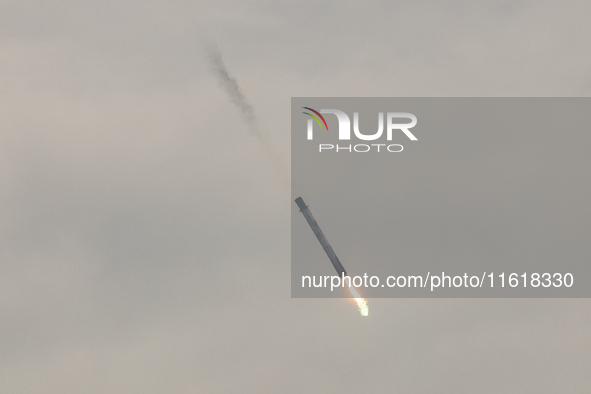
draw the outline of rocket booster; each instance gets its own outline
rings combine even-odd
[[[302,198],[298,196],[295,201],[299,208],[324,250],[338,274],[340,277],[348,275],[346,271],[340,262],[334,251],[332,247],[323,233],[308,207],[304,202]]]

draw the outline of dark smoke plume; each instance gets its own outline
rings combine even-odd
[[[221,86],[228,95],[230,100],[239,110],[242,118],[249,130],[251,135],[255,137],[277,166],[276,167],[282,171],[282,183],[289,188],[289,176],[285,176],[288,169],[288,163],[284,157],[277,155],[272,148],[269,140],[269,136],[260,125],[256,117],[254,109],[250,103],[248,102],[237,81],[228,71],[223,61],[222,53],[217,47],[214,42],[210,41],[206,44],[208,51],[211,69],[218,78]]]
[[[236,80],[229,72],[224,64],[221,51],[213,44],[209,44],[209,57],[212,70],[217,76],[222,87],[228,95],[231,101],[239,110],[244,122],[246,123],[251,133],[259,138],[264,136],[262,134],[252,106],[247,100]]]

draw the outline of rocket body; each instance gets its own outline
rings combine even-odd
[[[295,201],[299,208],[324,250],[339,276],[346,276],[348,275],[346,271],[340,262],[334,251],[332,247],[323,233],[308,207],[304,202],[302,198],[298,196]]]

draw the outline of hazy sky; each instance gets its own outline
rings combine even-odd
[[[290,96],[588,96],[591,92],[588,1],[507,1],[321,2],[249,1],[134,1],[0,0],[0,391],[8,393],[347,393],[370,392],[431,393],[588,393],[591,382],[591,303],[586,300],[370,300],[371,317],[362,319],[349,299],[290,299],[290,213],[289,166]],[[211,46],[215,44],[257,118],[257,135],[228,95],[211,65]]]

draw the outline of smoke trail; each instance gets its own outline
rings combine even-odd
[[[260,128],[252,105],[248,102],[237,81],[229,72],[224,63],[221,51],[212,42],[208,46],[210,63],[212,70],[217,76],[222,87],[228,95],[231,101],[239,110],[242,118],[250,130],[251,134],[259,138],[263,138],[265,137]]]
[[[259,124],[253,106],[248,102],[235,77],[233,77],[225,66],[221,52],[212,39],[206,39],[205,46],[209,56],[209,61],[211,70],[218,78],[220,85],[227,94],[231,102],[239,109],[242,119],[247,126],[251,135],[256,138],[263,148],[268,154],[275,164],[277,169],[281,172],[281,182],[285,188],[290,188],[289,165],[285,158],[275,152],[271,145],[268,133]]]

